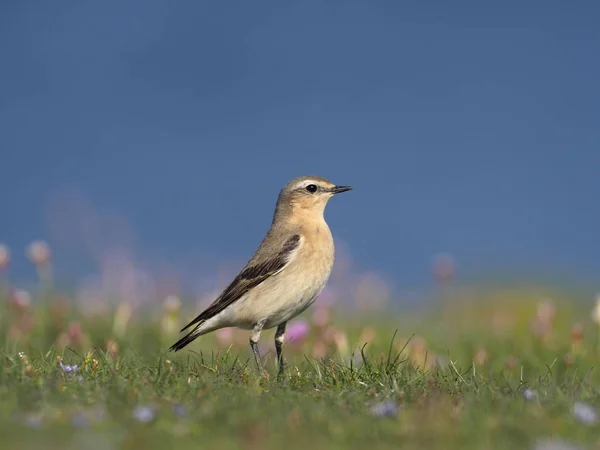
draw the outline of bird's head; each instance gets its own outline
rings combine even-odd
[[[286,216],[300,214],[319,217],[323,215],[325,207],[330,198],[335,195],[352,189],[352,186],[339,186],[332,183],[328,180],[324,178],[316,176],[304,176],[292,180],[281,190],[277,205],[276,218],[280,215]]]

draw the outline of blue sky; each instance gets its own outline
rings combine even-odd
[[[331,201],[326,214],[335,237],[346,246],[358,268],[384,273],[399,286],[428,281],[430,258],[439,251],[454,254],[465,277],[507,272],[528,276],[568,276],[590,278],[599,274],[600,60],[600,5],[596,2],[504,2],[493,5],[476,2],[226,2],[134,0],[130,2],[5,2],[0,11],[0,148],[2,159],[0,183],[0,237],[15,253],[14,275],[29,271],[21,249],[32,239],[45,238],[55,247],[61,277],[93,270],[92,250],[78,243],[82,209],[95,216],[97,245],[127,244],[140,260],[159,260],[194,277],[234,260],[242,264],[254,250],[269,225],[278,190],[294,176],[316,174],[356,189]],[[77,208],[64,199],[78,197]]]

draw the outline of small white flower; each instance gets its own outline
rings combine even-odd
[[[523,392],[523,396],[526,401],[532,401],[536,399],[537,395],[538,394],[534,391],[528,388],[526,388]]]

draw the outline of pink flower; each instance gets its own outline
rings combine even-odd
[[[34,241],[28,246],[26,251],[27,255],[34,265],[41,265],[46,263],[50,260],[51,256],[51,252],[49,247],[47,243],[43,241]]]
[[[309,325],[306,321],[302,320],[298,320],[291,323],[288,326],[286,330],[286,340],[298,342],[304,339],[308,335],[309,329]]]

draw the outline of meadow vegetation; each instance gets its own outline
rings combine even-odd
[[[227,329],[199,339],[177,355],[166,351],[178,336],[179,328],[197,312],[196,305],[169,294],[156,308],[133,308],[126,298],[105,300],[104,309],[81,309],[71,293],[52,287],[50,260],[43,247],[29,249],[41,281],[34,292],[20,290],[4,278],[0,302],[0,449],[134,449],[192,448],[255,449],[336,448],[546,449],[600,448],[600,374],[596,367],[600,359],[600,303],[554,287],[519,285],[498,287],[446,286],[425,309],[398,312],[390,306],[356,312],[341,302],[317,302],[311,310],[289,324],[288,341],[283,349],[288,363],[285,378],[277,381],[272,332],[264,332],[260,347],[268,373],[258,374],[251,357],[247,332]]]

